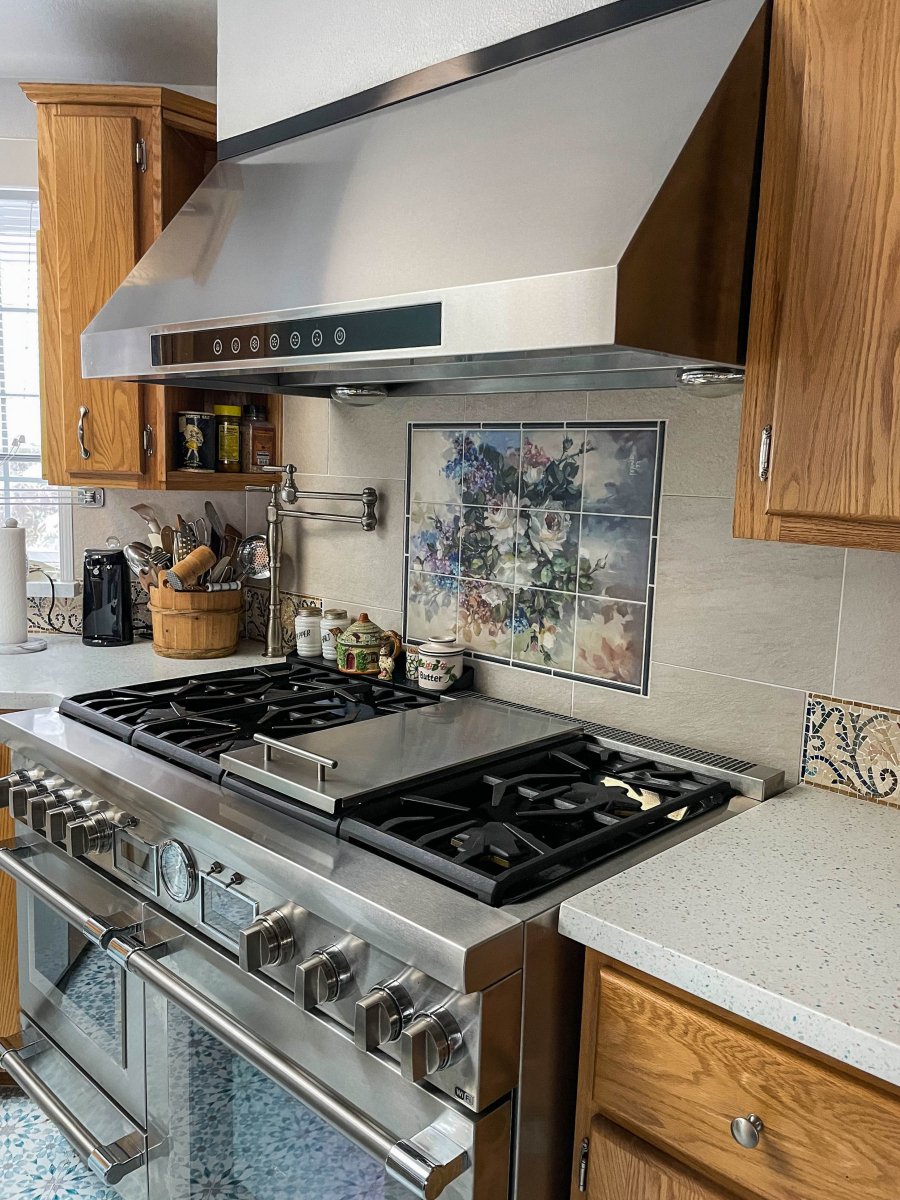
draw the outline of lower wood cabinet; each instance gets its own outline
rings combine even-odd
[[[589,952],[587,964],[576,1136],[576,1165],[572,1196],[588,1195],[593,1200],[725,1200],[733,1196],[755,1200],[898,1200],[900,1193],[900,1091],[815,1053]]]
[[[602,1117],[596,1117],[592,1123],[589,1144],[585,1147],[584,1178],[587,1200],[736,1200],[733,1192],[727,1192],[695,1171],[655,1149],[645,1141],[629,1133]]]

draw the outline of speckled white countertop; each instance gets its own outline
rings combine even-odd
[[[900,1085],[900,811],[801,785],[575,897],[562,906],[559,928],[567,936],[712,1003],[889,1082]]]
[[[163,658],[155,654],[149,641],[139,640],[129,647],[86,647],[78,636],[48,635],[48,650],[37,653],[0,656],[0,709],[23,709],[56,705],[64,697],[84,692],[242,666],[254,666],[266,662],[261,653],[261,643],[242,642],[235,655],[218,659],[179,660]]]

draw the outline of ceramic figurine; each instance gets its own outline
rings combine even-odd
[[[399,635],[393,630],[386,631],[370,620],[367,613],[359,613],[359,618],[336,638],[337,667],[343,674],[374,675],[379,673],[381,657],[390,657],[392,663],[403,647]]]
[[[384,681],[391,681],[393,678],[397,650],[392,647],[392,643],[389,641],[383,644],[378,658],[379,670],[378,679]]]
[[[421,657],[419,646],[409,644],[405,648],[406,674],[407,681],[418,682],[418,674]]]

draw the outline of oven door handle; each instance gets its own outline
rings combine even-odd
[[[158,960],[160,947],[149,950],[127,935],[112,936],[106,947],[107,953],[129,972],[157,990],[232,1051],[260,1071],[364,1151],[384,1162],[387,1173],[424,1200],[433,1200],[469,1167],[469,1153],[435,1125],[410,1139],[399,1140],[357,1108],[346,1104],[337,1094],[286,1058]]]
[[[12,839],[0,842],[0,869],[26,888],[78,930],[92,943],[103,948],[114,932],[129,922],[125,918],[112,922],[89,912],[47,880],[27,863],[27,859],[35,853],[35,845]]]
[[[115,1185],[128,1175],[143,1165],[146,1160],[146,1149],[143,1135],[136,1131],[113,1143],[104,1144],[96,1139],[87,1128],[28,1065],[25,1059],[38,1053],[48,1045],[42,1038],[27,1043],[24,1038],[0,1038],[0,1065],[51,1122],[57,1126],[83,1162],[108,1185]]]

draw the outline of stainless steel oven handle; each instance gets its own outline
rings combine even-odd
[[[114,1185],[144,1164],[146,1157],[146,1148],[142,1135],[136,1131],[109,1145],[99,1142],[86,1127],[27,1064],[24,1057],[39,1053],[44,1043],[39,1042],[21,1046],[12,1039],[0,1037],[0,1065],[38,1107],[61,1131],[82,1161],[108,1185]]]
[[[412,1139],[399,1141],[379,1124],[357,1109],[346,1104],[338,1095],[293,1063],[168,968],[157,961],[155,955],[128,936],[114,936],[107,945],[107,953],[128,971],[156,989],[226,1046],[284,1089],[361,1149],[385,1163],[388,1173],[424,1200],[435,1200],[450,1182],[463,1173],[469,1166],[468,1152],[448,1138],[426,1137],[427,1132]]]
[[[96,945],[103,946],[113,932],[122,927],[122,922],[114,924],[87,911],[48,881],[27,864],[26,854],[34,849],[30,844],[9,840],[0,843],[0,869],[26,888],[76,928],[90,941]]]

